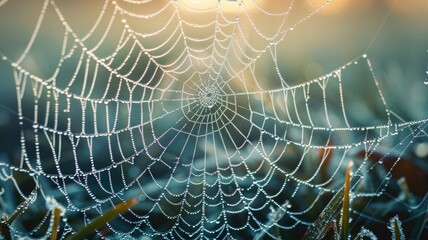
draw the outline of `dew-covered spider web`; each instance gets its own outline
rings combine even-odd
[[[282,1],[266,4],[261,1],[194,1],[106,0],[89,21],[77,12],[71,15],[63,1],[46,1],[40,4],[30,35],[25,35],[26,45],[18,55],[6,54],[3,45],[0,51],[2,81],[14,82],[16,89],[16,111],[20,132],[20,151],[13,159],[0,162],[2,185],[2,208],[11,215],[18,203],[34,198],[33,206],[42,201],[40,210],[61,206],[63,219],[59,227],[62,237],[68,237],[119,203],[132,198],[138,198],[138,204],[97,230],[96,236],[110,238],[137,237],[180,239],[248,239],[256,236],[280,238],[276,231],[298,229],[304,232],[314,224],[324,207],[319,204],[341,190],[346,167],[354,159],[353,176],[354,200],[374,202],[385,195],[395,203],[405,201],[386,192],[393,167],[416,144],[424,154],[426,150],[428,119],[402,119],[389,109],[370,56],[363,53],[328,73],[307,81],[296,80],[283,70],[281,50],[291,35],[331,1],[320,4],[309,1]],[[51,211],[45,211],[34,226],[11,225],[12,235],[18,237],[40,237],[45,228],[52,229]],[[357,219],[376,219],[368,209],[351,209]],[[15,204],[8,205],[4,192],[8,185],[17,191]],[[6,10],[11,2],[4,1],[0,10]],[[370,178],[371,173],[379,175],[380,181]],[[385,170],[383,164],[393,165]]]

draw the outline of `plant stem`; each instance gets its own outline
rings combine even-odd
[[[59,221],[61,212],[60,208],[55,208],[54,211],[53,222],[54,220],[53,225],[51,237],[51,240],[56,240],[57,238],[57,234],[59,225]]]
[[[398,218],[399,217],[395,218],[394,223],[394,232],[395,240],[401,240],[400,232],[398,222]]]
[[[10,218],[6,220],[8,225],[11,225],[16,218],[26,210],[26,209],[33,200],[32,200],[30,196],[30,199],[26,201],[14,212]]]
[[[8,223],[8,218],[6,214],[4,213],[3,212],[3,216],[1,220],[4,223],[0,224],[2,225],[1,231],[1,234],[4,238],[5,240],[9,240],[13,239],[11,237],[9,226]]]
[[[411,194],[405,177],[401,177],[398,181],[400,187],[404,194],[405,199],[407,203],[410,203],[411,201]]]
[[[26,201],[17,209],[15,211],[9,219],[6,214],[4,212],[0,224],[0,232],[3,237],[7,240],[11,239],[10,229],[9,227],[18,216],[23,213],[26,209],[34,200],[36,193],[34,190],[29,197],[27,201]]]
[[[75,234],[67,238],[67,240],[72,240],[83,239],[95,231],[103,227],[106,223],[110,221],[116,217],[120,214],[128,210],[133,206],[134,206],[138,203],[138,199],[136,198],[132,198],[116,205],[111,209],[101,216],[100,216],[81,229]]]
[[[353,164],[353,163],[354,162],[350,161],[347,167],[346,172],[345,179],[344,194],[342,211],[341,228],[341,239],[343,240],[348,239],[349,233],[349,213],[350,193],[350,186],[351,172]]]
[[[337,213],[337,209],[339,209],[342,202],[343,195],[344,191],[340,190],[333,196],[333,197],[324,209],[320,214],[320,215],[312,226],[305,235],[304,238],[306,240],[317,240],[323,238],[326,233],[328,232],[331,227],[332,221],[333,223],[333,227],[336,225],[333,220],[336,213]],[[337,232],[336,230],[335,234],[336,236]]]

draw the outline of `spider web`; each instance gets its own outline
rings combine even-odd
[[[85,33],[80,32],[57,1],[45,1],[28,44],[22,55],[15,59],[2,53],[2,63],[8,66],[10,76],[15,81],[21,140],[21,152],[18,161],[0,163],[2,179],[15,187],[21,197],[28,199],[36,196],[49,202],[47,208],[62,205],[65,217],[62,226],[63,236],[67,236],[117,204],[129,198],[138,197],[140,204],[108,223],[108,237],[141,236],[171,238],[211,238],[220,239],[253,237],[261,233],[275,238],[271,228],[292,229],[311,226],[323,209],[316,203],[340,190],[343,184],[344,170],[350,160],[363,150],[362,160],[356,163],[353,179],[357,182],[368,181],[366,175],[376,171],[376,164],[370,165],[368,160],[378,149],[388,149],[384,156],[398,152],[400,157],[416,139],[426,138],[427,119],[415,121],[397,121],[391,114],[374,73],[370,58],[363,54],[325,75],[301,83],[289,78],[281,69],[280,46],[286,43],[287,36],[328,3],[309,9],[296,1],[287,1],[267,6],[258,1],[209,1],[197,4],[190,1],[168,1],[124,0],[120,1],[105,1],[95,21]],[[48,39],[51,45],[47,55],[55,60],[52,66],[34,65],[33,54]],[[359,96],[351,91],[361,84],[369,91],[375,110],[354,101]],[[375,198],[382,195],[390,177],[387,173],[380,186],[372,186],[356,197]],[[48,212],[30,232],[18,227],[12,229],[14,236],[35,236],[51,216]],[[20,175],[30,175],[32,182],[19,183]],[[98,236],[105,236],[105,232],[99,229]],[[356,73],[368,76],[361,80]],[[50,29],[49,38],[42,34]],[[267,68],[269,75],[261,74]],[[364,218],[364,211],[357,215]]]

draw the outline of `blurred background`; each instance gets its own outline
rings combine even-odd
[[[428,85],[423,84],[428,74],[428,0],[331,0],[328,5],[317,11],[327,1],[319,0],[295,1],[286,36],[276,47],[279,71],[285,76],[288,84],[292,86],[324,75],[366,53],[372,64],[374,73],[385,96],[389,109],[393,111],[395,122],[424,119],[428,118]],[[18,111],[15,81],[10,66],[10,62],[16,62],[22,55],[35,30],[44,1],[0,0],[0,57],[5,57],[8,61],[0,61],[0,162],[8,163],[21,158],[21,129],[18,123]],[[58,63],[63,42],[63,25],[58,19],[53,8],[48,7],[44,20],[35,40],[35,47],[31,49],[21,63],[30,73],[43,79],[49,78]],[[72,1],[58,0],[54,3],[64,15],[66,21],[73,29],[79,38],[83,38],[91,29],[103,7],[103,1]],[[354,101],[360,102],[369,109],[376,111],[378,102],[371,101],[371,96],[377,94],[372,85],[365,84],[373,77],[368,73],[353,76],[354,83],[351,89],[344,90],[362,96]],[[257,64],[256,81],[265,82],[268,88],[278,87],[278,83],[269,83],[269,79],[278,78],[271,60],[272,56],[268,54],[262,55]],[[282,12],[291,1],[280,0],[259,1],[244,1],[247,9],[250,14],[257,4],[271,13]],[[270,17],[255,15],[251,17],[261,29],[272,33],[279,24],[275,21],[271,21]],[[215,5],[217,1],[182,0],[184,4],[192,7],[193,11],[203,11]],[[358,113],[356,117],[362,125],[370,126],[379,124],[377,114]],[[234,19],[239,1],[222,1],[222,9],[227,17]],[[213,18],[213,14],[195,17],[184,6],[181,10],[182,18],[194,22],[203,22]],[[266,43],[259,39],[248,23],[243,22],[244,32],[257,48]],[[145,9],[127,9],[140,14],[149,13],[165,4],[166,0],[150,2]],[[156,22],[146,26],[139,26],[137,19],[134,23],[130,20],[129,24],[134,28],[159,29],[163,22]],[[168,32],[159,35],[146,42],[147,46],[159,44],[160,39],[166,39]],[[106,39],[103,44],[107,51],[116,48],[116,39]],[[420,145],[419,158],[427,158],[427,145]],[[187,33],[202,36],[211,32],[197,31]],[[294,26],[301,19],[310,14],[310,18]],[[29,105],[29,114],[34,104],[30,96]],[[96,40],[88,39],[89,44],[96,45]],[[97,150],[102,153],[106,151],[101,147]],[[127,1],[117,1],[125,6]],[[27,120],[32,124],[32,115]],[[20,203],[15,199],[14,205]],[[164,62],[173,61],[167,58]],[[119,35],[119,31],[112,33]]]
[[[282,71],[291,83],[303,82],[322,75],[342,65],[367,52],[374,65],[374,69],[391,106],[411,118],[421,118],[425,116],[423,110],[428,97],[427,86],[423,84],[427,74],[428,50],[428,2],[424,0],[363,0],[359,1],[345,0],[333,0],[328,5],[290,32],[278,46],[279,55],[278,60]],[[12,1],[2,0],[0,10],[0,52],[12,61],[19,59],[32,35],[43,4],[42,0],[30,1]],[[38,39],[47,44],[39,44],[23,62],[33,73],[42,77],[51,75],[49,66],[57,61],[59,47],[62,43],[62,35],[58,34],[60,27],[57,22],[50,18],[54,13],[48,9],[48,16],[42,24],[49,27],[42,28]],[[103,1],[66,1],[60,0],[55,2],[64,14],[67,21],[80,36],[84,36],[96,20],[103,5]],[[15,109],[14,83],[3,69],[1,77],[0,101],[3,106]],[[305,15],[326,3],[322,0],[296,1],[296,9]],[[256,1],[268,11],[283,10],[288,1]],[[213,6],[212,1],[199,1],[185,0],[184,3],[193,5],[196,9],[205,9]],[[9,126],[10,113],[0,108],[0,129]],[[232,1],[223,1],[223,6],[229,7],[232,14],[236,4]],[[256,20],[270,27],[269,18],[265,18]],[[266,75],[271,69],[260,70],[259,75]],[[154,5],[163,4],[163,1],[155,1]],[[419,109],[413,113],[410,109]],[[256,34],[249,31],[249,35]]]

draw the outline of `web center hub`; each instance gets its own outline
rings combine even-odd
[[[210,108],[214,107],[219,100],[220,97],[219,96],[220,94],[218,88],[214,86],[207,86],[203,88],[202,88],[200,92],[198,94],[199,100],[201,105],[205,107]]]

